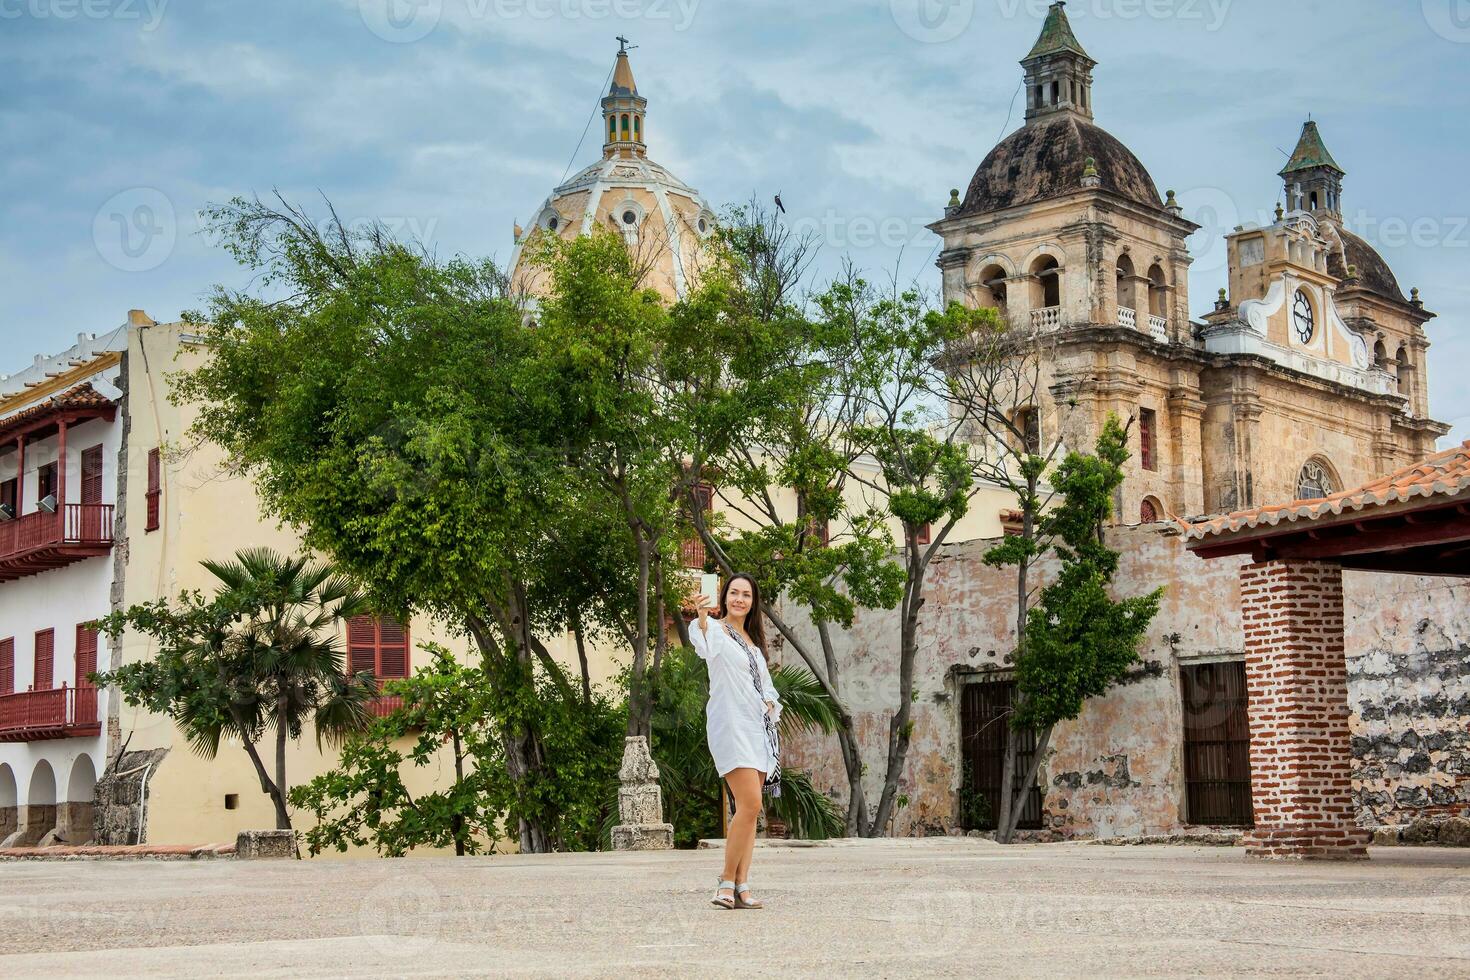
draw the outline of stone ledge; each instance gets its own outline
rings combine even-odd
[[[0,850],[0,860],[12,861],[25,860],[196,860],[233,857],[236,849],[234,844],[182,845],[145,845],[94,845],[8,848]]]

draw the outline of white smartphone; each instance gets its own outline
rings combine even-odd
[[[700,594],[707,596],[709,600],[707,608],[718,609],[718,603],[719,577],[717,573],[701,573],[699,589]]]

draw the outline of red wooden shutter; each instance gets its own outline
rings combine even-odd
[[[369,616],[359,616],[348,619],[348,672],[354,674],[365,672],[376,675],[376,629],[374,619]]]
[[[931,543],[932,528],[929,523],[925,523],[918,528],[916,532],[916,542],[920,545],[926,545]]]
[[[1150,471],[1155,469],[1154,459],[1155,455],[1155,411],[1148,409],[1141,409],[1139,434],[1140,438],[1140,460],[1143,468]]]
[[[161,469],[161,452],[159,448],[149,450],[147,469],[146,514],[145,531],[157,530],[160,525]]]
[[[81,491],[80,504],[100,504],[102,500],[103,458],[103,446],[97,445],[83,451],[81,458]]]
[[[14,637],[0,640],[0,695],[14,693]]]
[[[401,678],[408,675],[408,633],[404,625],[391,618],[384,618],[377,621],[379,632],[379,664],[377,676],[381,678]]]
[[[36,632],[34,650],[34,677],[32,686],[34,690],[50,690],[54,684],[54,629],[48,629]]]
[[[97,670],[98,640],[98,631],[89,624],[78,624],[76,628],[75,685],[78,688],[94,686],[87,676]]]
[[[370,616],[359,616],[348,619],[348,668],[351,673],[367,672],[380,679],[404,677],[408,675],[408,632],[404,625],[391,618],[377,618]]]

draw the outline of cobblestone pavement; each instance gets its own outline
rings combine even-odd
[[[727,912],[709,906],[720,854],[712,851],[388,860],[144,862],[13,862],[0,864],[0,977],[123,976],[689,976],[1259,975],[1470,976],[1470,851],[1381,847],[1366,864],[1269,864],[1246,860],[1238,849],[1175,846],[1105,847],[1078,844],[1001,847],[985,841],[942,839],[839,843],[824,847],[760,847],[752,876],[766,910]]]

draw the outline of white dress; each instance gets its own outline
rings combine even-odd
[[[695,651],[707,663],[709,678],[709,698],[706,705],[708,743],[718,774],[722,777],[737,768],[750,768],[769,775],[778,761],[768,739],[764,726],[765,701],[773,702],[772,723],[778,723],[782,708],[764,658],[757,649],[755,658],[761,689],[757,692],[750,666],[750,657],[741,642],[729,636],[722,622],[709,616],[706,631],[702,631],[697,620],[690,624],[690,638]]]

